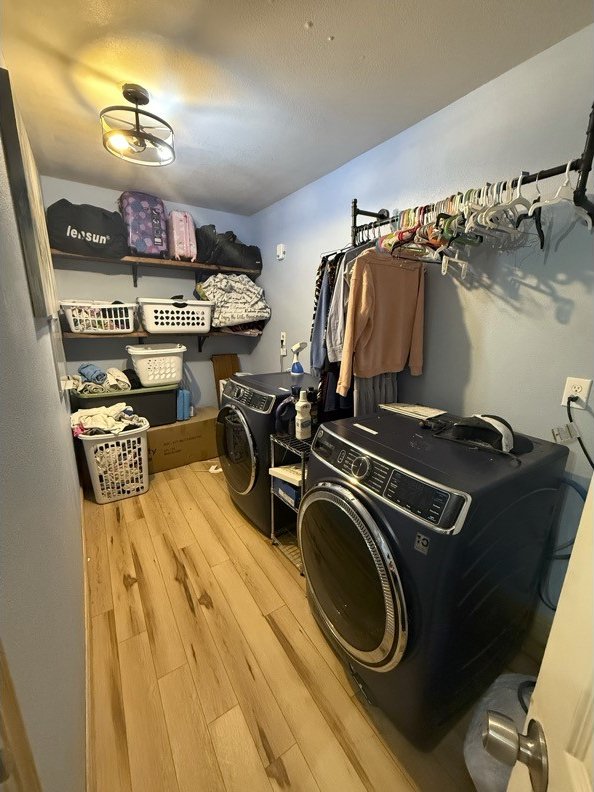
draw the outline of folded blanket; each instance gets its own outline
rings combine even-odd
[[[245,275],[229,275],[221,273],[212,276],[202,283],[197,284],[196,295],[199,299],[205,297],[216,304],[212,321],[212,327],[223,327],[270,319],[271,310],[265,300],[263,289],[255,284]]]
[[[117,390],[122,391],[127,391],[131,389],[131,384],[127,376],[120,369],[113,367],[107,369],[107,378],[105,384],[107,390],[113,391]]]

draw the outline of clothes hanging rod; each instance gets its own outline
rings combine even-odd
[[[589,175],[591,171],[594,157],[594,102],[590,112],[584,149],[581,157],[573,160],[569,163],[569,170],[579,173],[577,184],[574,193],[574,201],[576,205],[585,209],[594,221],[594,204],[587,198],[586,187]],[[379,227],[388,223],[397,221],[399,214],[390,217],[388,210],[382,209],[377,213],[359,209],[357,199],[353,199],[351,206],[352,221],[351,226],[351,244],[355,247],[359,231]],[[567,169],[567,163],[528,174],[522,176],[522,184],[528,184],[564,174]],[[377,219],[372,223],[357,225],[357,216],[373,217]],[[510,182],[504,181],[501,186],[514,188],[518,185],[519,177],[515,177]]]

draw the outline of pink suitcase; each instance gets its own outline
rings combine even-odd
[[[197,252],[196,233],[194,221],[189,212],[184,211],[172,210],[169,215],[168,222],[168,234],[170,255],[172,259],[185,259],[194,262],[197,257]]]

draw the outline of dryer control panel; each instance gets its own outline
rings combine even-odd
[[[248,387],[240,385],[230,380],[224,385],[223,394],[234,401],[250,409],[264,413],[269,413],[272,409],[274,401],[274,397],[260,392]]]
[[[423,521],[442,531],[450,531],[455,527],[466,500],[463,494],[454,492],[435,483],[415,475],[346,442],[322,428],[317,433],[312,450],[328,464],[348,477],[355,480],[359,486],[399,509],[410,513],[415,519]]]

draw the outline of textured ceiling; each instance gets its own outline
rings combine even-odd
[[[251,214],[335,168],[593,21],[591,0],[500,0],[496,4],[485,0],[247,0],[45,0],[3,0],[2,47],[41,173],[112,188],[136,188],[155,192],[170,200]],[[125,81],[143,84],[154,97],[148,109],[165,117],[175,128],[177,159],[171,166],[154,169],[124,163],[103,151],[97,112],[106,105],[121,103],[120,87]]]

